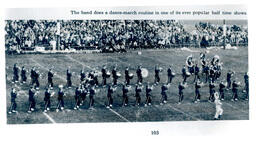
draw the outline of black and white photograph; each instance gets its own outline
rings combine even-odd
[[[213,19],[180,19],[174,18],[152,19],[146,18],[138,19],[130,17],[129,19],[43,19],[6,19],[4,27],[5,45],[6,101],[6,110],[7,124],[34,124],[67,123],[148,122],[195,121],[243,120],[249,120],[249,85],[248,62],[248,19],[230,19],[223,18]],[[119,14],[121,12],[112,10],[109,14]],[[146,15],[151,13],[145,10],[140,13]],[[122,14],[135,14],[128,11]],[[72,14],[77,13],[73,10]]]

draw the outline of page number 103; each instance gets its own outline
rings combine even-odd
[[[152,130],[151,133],[151,135],[159,135],[159,131],[157,130]]]

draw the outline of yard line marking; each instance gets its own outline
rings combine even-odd
[[[73,58],[68,55],[65,56],[67,57],[71,60],[76,62],[90,69],[91,70],[93,70],[93,68],[89,67],[91,66],[86,65],[79,61]]]
[[[118,113],[112,109],[108,109],[114,113],[127,122],[132,122],[130,121]]]
[[[109,108],[109,110],[121,118],[127,122],[131,122],[130,121],[118,113],[112,109]],[[84,66],[89,68],[90,69],[94,69],[92,68],[89,66],[88,66],[81,62],[67,55],[67,57],[73,61],[74,61]],[[99,104],[103,105],[105,104],[102,104],[98,102]]]
[[[47,114],[48,113],[43,112],[44,115],[54,124],[56,124],[56,121]]]
[[[174,107],[169,104],[167,105],[172,108],[172,109],[181,113],[194,119],[198,121],[199,121],[201,120],[193,116],[182,111]]]
[[[222,102],[223,103],[224,103],[229,106],[236,110],[238,110],[244,113],[248,114],[250,112],[246,112],[242,110],[237,108],[231,104],[230,103]]]
[[[43,66],[35,60],[31,58],[31,60],[43,69],[47,71],[49,70]],[[63,79],[61,80],[66,81],[66,79],[61,76],[60,75],[56,73],[55,75],[60,79]]]

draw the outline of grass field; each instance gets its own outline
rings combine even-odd
[[[212,120],[215,113],[215,104],[207,102],[209,95],[209,90],[208,85],[204,86],[200,91],[202,96],[201,102],[196,104],[192,102],[194,98],[194,85],[192,81],[194,77],[189,77],[188,82],[189,86],[184,91],[184,100],[182,104],[177,104],[178,100],[178,84],[182,79],[180,74],[175,77],[168,91],[168,103],[165,105],[160,105],[160,85],[166,82],[167,78],[166,70],[171,63],[176,74],[181,73],[181,69],[185,62],[186,57],[192,53],[198,60],[199,53],[206,49],[191,49],[191,51],[186,51],[178,49],[162,49],[158,50],[143,50],[142,55],[138,55],[136,51],[128,51],[128,53],[109,53],[87,54],[43,54],[11,55],[6,55],[6,70],[7,78],[6,82],[7,92],[7,111],[10,105],[10,88],[15,85],[11,83],[12,75],[12,67],[15,62],[21,67],[23,65],[30,70],[32,66],[36,66],[43,74],[40,79],[40,91],[36,98],[37,103],[35,112],[31,114],[27,114],[28,106],[28,91],[29,87],[28,83],[23,85],[18,84],[16,85],[19,95],[16,100],[18,105],[17,108],[18,114],[7,114],[7,124],[24,124],[47,123],[70,123],[93,122],[140,122],[163,121],[185,121]],[[113,109],[104,108],[107,101],[106,94],[106,88],[100,87],[100,92],[95,95],[95,109],[88,109],[88,96],[85,103],[80,110],[72,110],[75,104],[74,95],[74,87],[70,89],[64,89],[67,95],[64,99],[66,111],[56,113],[57,97],[55,96],[51,98],[52,104],[52,111],[43,114],[44,102],[44,89],[47,82],[47,70],[54,65],[54,72],[58,74],[54,76],[54,89],[57,93],[57,85],[61,84],[66,85],[66,70],[69,65],[71,67],[71,71],[75,72],[72,77],[73,86],[78,86],[80,79],[80,71],[83,67],[87,72],[96,67],[100,70],[102,65],[106,64],[110,70],[113,65],[117,64],[120,71],[124,75],[124,68],[130,64],[130,72],[134,73],[139,63],[150,71],[149,76],[143,81],[153,83],[154,81],[154,66],[158,64],[165,69],[161,74],[161,84],[154,89],[152,93],[152,101],[153,105],[149,107],[142,106],[138,107],[133,106],[135,102],[134,91],[134,87],[129,94],[129,107],[121,107],[122,101],[122,93],[120,87],[113,93],[114,101]],[[211,59],[215,54],[219,55],[223,63],[222,79],[226,79],[226,74],[228,69],[232,69],[236,72],[235,76],[242,84],[239,91],[239,101],[233,102],[230,100],[232,95],[230,90],[225,92],[226,99],[223,103],[224,114],[222,120],[249,120],[249,106],[248,101],[243,100],[244,96],[242,92],[244,85],[243,74],[248,71],[248,48],[241,47],[236,50],[221,50],[214,49],[210,50],[206,57]],[[142,102],[145,102],[145,92],[143,91]],[[118,80],[121,82],[125,81],[123,76]],[[133,85],[136,83],[137,77],[132,80]],[[28,74],[28,81],[30,82],[30,75]],[[98,81],[101,83],[101,76]],[[112,79],[108,79],[109,84]]]

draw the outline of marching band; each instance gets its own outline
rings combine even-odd
[[[214,102],[216,94],[217,81],[220,77],[222,69],[219,56],[214,56],[212,60],[206,59],[205,54],[201,52],[200,57],[201,69],[194,59],[192,55],[189,55],[186,60],[186,63],[183,67],[181,73],[183,81],[179,82],[178,89],[179,98],[178,105],[182,102],[184,97],[183,93],[185,88],[188,87],[187,78],[194,74],[194,84],[195,94],[194,103],[199,103],[201,98],[200,89],[205,85],[199,75],[206,77],[205,83],[209,82],[209,102]],[[74,109],[78,110],[85,100],[87,95],[89,95],[89,108],[93,107],[94,103],[94,96],[99,91],[95,88],[99,86],[98,77],[101,73],[102,79],[102,86],[107,88],[107,101],[106,108],[113,108],[113,94],[116,90],[119,84],[118,80],[121,76],[121,74],[118,70],[115,64],[110,74],[106,65],[102,65],[101,72],[93,70],[86,74],[83,69],[80,72],[80,84],[75,90],[75,104]],[[219,100],[224,100],[224,91],[232,88],[232,101],[238,101],[238,88],[242,84],[236,80],[232,80],[233,75],[234,77],[235,72],[231,70],[228,70],[225,83],[222,79],[218,86],[219,90],[218,95]],[[30,77],[31,75],[31,87],[29,90],[29,106],[28,113],[34,112],[36,103],[35,97],[40,85],[39,81],[40,73],[36,67],[32,67]],[[139,106],[141,103],[141,97],[144,86],[143,85],[143,78],[148,77],[148,71],[140,64],[136,70],[137,82],[135,85],[135,106]],[[128,106],[128,92],[132,89],[131,81],[135,75],[129,71],[130,65],[125,68],[124,74],[125,80],[122,84],[121,82],[122,96],[122,106]],[[145,88],[145,93],[146,97],[145,106],[149,106],[152,105],[152,93],[154,86],[158,86],[160,82],[160,74],[164,69],[157,64],[155,67],[155,76],[154,85],[150,85],[147,81]],[[45,104],[44,108],[44,112],[50,111],[51,106],[51,98],[55,93],[52,91],[53,87],[53,79],[55,74],[50,67],[48,71],[48,86],[46,87],[44,100]],[[161,89],[161,99],[160,104],[162,105],[167,103],[167,92],[172,82],[172,80],[177,74],[173,72],[171,64],[167,70],[167,83],[162,84]],[[26,70],[24,66],[20,69],[16,63],[13,65],[13,83],[19,82],[19,72],[20,70],[21,83],[25,83],[27,80]],[[64,100],[65,92],[60,84],[57,98],[58,100],[56,111],[64,110]],[[13,87],[11,93],[11,104],[8,113],[15,113],[17,105],[15,100],[18,95],[15,89]],[[245,88],[244,86],[245,100],[248,100],[249,88],[249,77],[247,71],[244,76]],[[66,72],[66,81],[67,79],[66,88],[72,88],[72,73],[69,67]],[[112,74],[112,84],[107,84],[107,79],[111,77]]]

